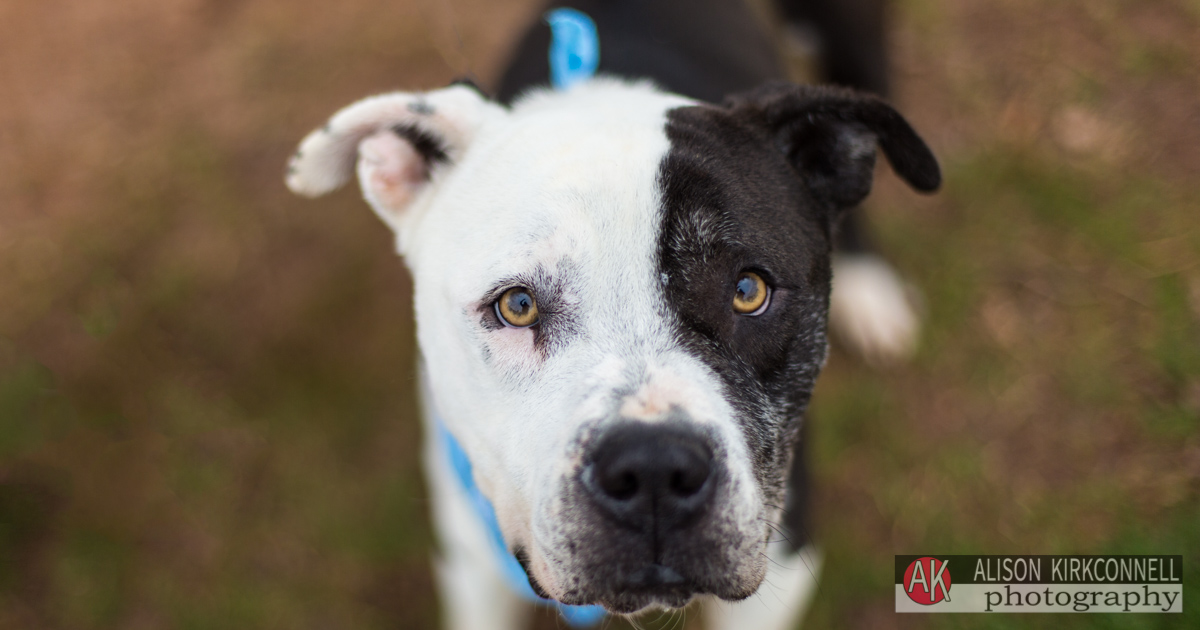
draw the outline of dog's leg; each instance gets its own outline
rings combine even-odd
[[[827,82],[862,90],[886,97],[889,86],[885,34],[886,0],[777,0],[781,15],[792,25],[808,25],[815,31],[820,58],[821,80]]]
[[[767,551],[769,562],[767,576],[757,593],[745,600],[732,603],[714,599],[706,601],[703,613],[708,630],[787,630],[797,627],[805,612],[816,589],[821,562],[819,552],[811,545],[804,547],[798,552],[791,551],[786,545],[770,545],[776,549]]]
[[[517,596],[503,580],[498,569],[495,552],[480,519],[469,503],[464,489],[451,468],[432,422],[427,420],[425,424],[425,468],[430,494],[432,516],[439,543],[439,552],[434,559],[434,569],[442,605],[444,627],[448,630],[515,630],[528,626],[531,607]]]
[[[889,264],[879,255],[865,252],[835,253],[833,267],[833,287],[830,309],[831,323],[839,337],[850,345],[869,362],[878,365],[909,357],[915,350],[919,329],[919,319],[901,279]]]

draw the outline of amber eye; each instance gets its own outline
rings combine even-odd
[[[495,306],[497,315],[507,326],[518,328],[525,328],[538,323],[539,317],[538,307],[531,291],[523,287],[513,287],[504,292],[497,301]]]
[[[733,300],[733,308],[736,313],[747,315],[758,315],[765,311],[770,295],[770,290],[765,281],[757,273],[746,271],[739,275]]]

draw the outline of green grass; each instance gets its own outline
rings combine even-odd
[[[1194,473],[1182,472],[1180,444],[1195,444],[1200,423],[1195,387],[1200,381],[1200,331],[1187,273],[1154,271],[1145,245],[1173,235],[1166,227],[1192,211],[1190,204],[1170,201],[1171,184],[1072,167],[1022,147],[1000,147],[948,166],[946,202],[956,209],[935,219],[888,220],[880,233],[888,249],[920,275],[931,330],[917,363],[903,371],[875,374],[845,354],[836,354],[819,386],[812,413],[819,484],[827,487],[822,514],[828,563],[812,622],[819,627],[861,625],[891,609],[891,553],[1184,553],[1187,584],[1198,578],[1195,560],[1200,537]],[[1186,605],[1183,617],[949,615],[903,620],[903,624],[953,628],[1105,627],[1161,628],[1194,626],[1200,615]],[[989,308],[1011,320],[1007,334],[987,319]],[[872,527],[845,524],[849,504],[853,518],[880,521]]]

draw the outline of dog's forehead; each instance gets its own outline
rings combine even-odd
[[[652,90],[601,85],[564,94],[540,94],[516,105],[510,117],[481,136],[456,173],[457,185],[448,187],[431,219],[427,238],[456,244],[452,251],[471,253],[459,262],[464,285],[477,292],[486,283],[539,268],[552,271],[563,259],[588,260],[622,257],[630,263],[641,258],[651,265],[661,216],[660,165],[672,146],[666,134],[668,111],[690,101]]]

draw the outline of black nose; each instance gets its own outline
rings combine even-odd
[[[591,451],[583,474],[584,483],[598,505],[613,518],[624,524],[660,535],[670,530],[685,527],[703,512],[713,492],[713,460],[712,451],[703,435],[686,425],[671,423],[654,424],[641,422],[628,422],[609,429]]]

